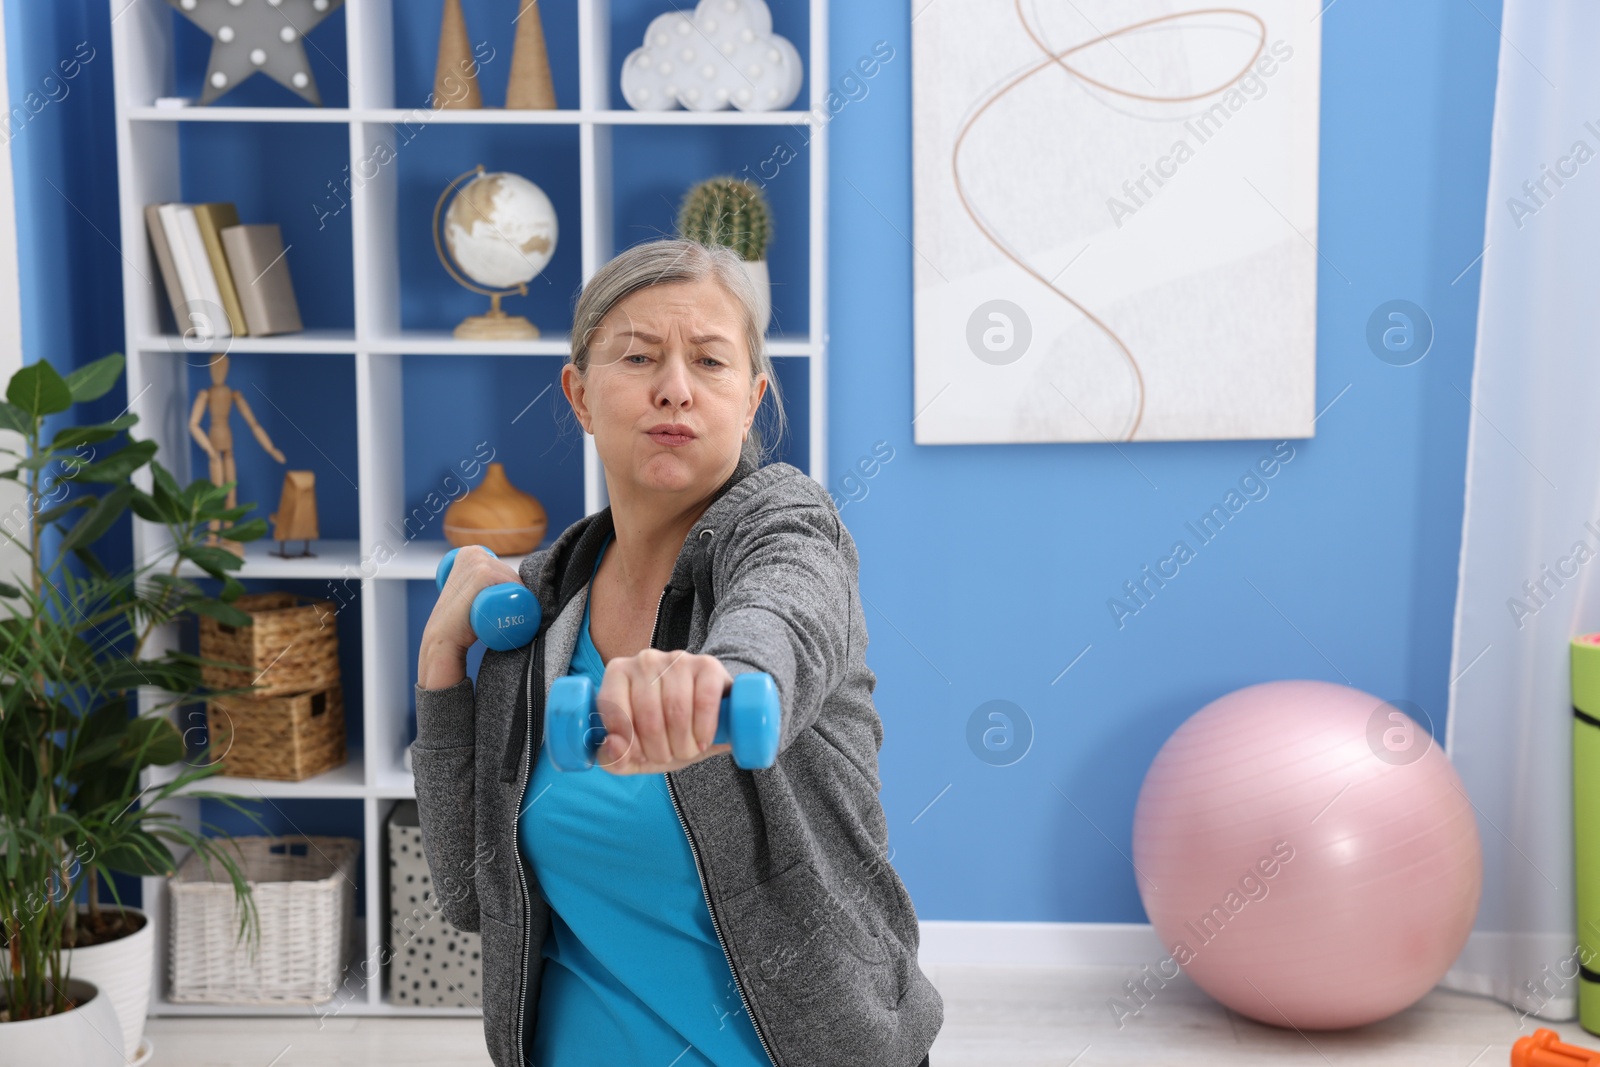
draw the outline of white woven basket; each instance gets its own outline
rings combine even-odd
[[[171,936],[169,998],[176,1002],[254,1004],[318,1004],[334,997],[349,962],[354,923],[354,887],[360,842],[351,838],[288,835],[280,837],[234,837],[240,867],[251,884],[260,919],[260,941],[255,953],[238,938],[239,915],[233,889],[222,866],[192,853],[168,880]]]

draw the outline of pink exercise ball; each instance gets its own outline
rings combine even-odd
[[[1352,687],[1322,681],[1294,680],[1253,684],[1212,701],[1180,726],[1158,752],[1139,793],[1133,825],[1133,865],[1144,907],[1172,962],[1162,960],[1163,977],[1176,977],[1178,966],[1220,1003],[1263,1023],[1312,1031],[1353,1027],[1386,1018],[1423,998],[1457,958],[1473,926],[1481,894],[1482,856],[1474,810],[1447,755],[1422,726],[1393,705]]]

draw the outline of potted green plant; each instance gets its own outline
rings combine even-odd
[[[689,189],[679,208],[677,228],[680,237],[708,245],[724,245],[737,251],[758,292],[761,304],[761,327],[764,334],[770,322],[771,288],[765,252],[772,235],[771,213],[759,187],[750,181],[720,175],[703,181]]]
[[[11,469],[0,474],[25,486],[25,501],[0,518],[0,532],[28,558],[27,581],[0,584],[0,1030],[0,1064],[58,1062],[98,1064],[111,1044],[103,1023],[108,1010],[130,1061],[137,1062],[153,964],[149,923],[141,911],[123,906],[112,874],[163,876],[176,870],[174,848],[194,850],[226,871],[240,905],[240,937],[257,931],[250,889],[224,835],[206,836],[211,827],[187,825],[161,803],[180,794],[218,800],[254,819],[234,798],[191,788],[216,770],[209,762],[193,761],[172,714],[205,694],[240,691],[206,689],[199,657],[171,647],[152,654],[150,639],[158,626],[198,613],[241,626],[250,618],[230,604],[245,588],[231,573],[242,561],[227,550],[203,544],[211,520],[238,521],[256,505],[224,506],[228,488],[197,479],[185,489],[154,458],[157,443],[124,437],[138,416],[126,413],[106,423],[63,426],[46,440],[45,420],[107,394],[121,378],[123,356],[115,353],[64,376],[42,360],[13,375],[0,406],[0,428],[21,436]],[[166,528],[171,543],[156,558],[113,573],[103,565],[92,546],[128,511]],[[223,584],[213,597],[179,569],[186,560]],[[266,523],[258,519],[230,527],[229,537],[242,542],[263,536]],[[149,465],[148,490],[135,484],[135,474]],[[61,536],[47,557],[49,531]],[[180,765],[158,776],[145,770]]]

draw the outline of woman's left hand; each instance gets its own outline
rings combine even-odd
[[[596,705],[609,736],[596,755],[596,764],[615,774],[657,773],[676,770],[706,758],[732,751],[730,743],[711,744],[717,728],[721,701],[734,678],[716,657],[648,648],[633,656],[616,657],[607,662]]]

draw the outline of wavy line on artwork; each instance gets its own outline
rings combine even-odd
[[[1222,92],[1250,70],[1266,44],[1266,24],[1256,13],[1236,8],[1208,8],[1170,13],[1123,26],[1055,53],[1036,31],[1023,12],[1022,0],[1015,0],[1015,13],[1025,32],[1046,58],[999,87],[980,104],[961,126],[950,155],[955,188],[963,207],[977,228],[1001,253],[1084,316],[1120,350],[1133,373],[1136,384],[1136,407],[1133,421],[1123,441],[1132,441],[1142,421],[1146,390],[1138,361],[1121,337],[1089,309],[1041,275],[1008,247],[997,233],[983,223],[963,189],[959,169],[959,157],[964,138],[987,109],[1019,85],[1048,67],[1058,66],[1070,76],[1110,94],[1136,100],[1163,103],[1178,103],[1196,100]],[[1240,70],[1217,86],[1184,96],[1151,95],[1122,89],[1097,80],[1066,62],[1065,58],[1096,44],[1111,40],[1157,24],[1212,14],[1240,16],[1255,21],[1260,33],[1254,52]]]

